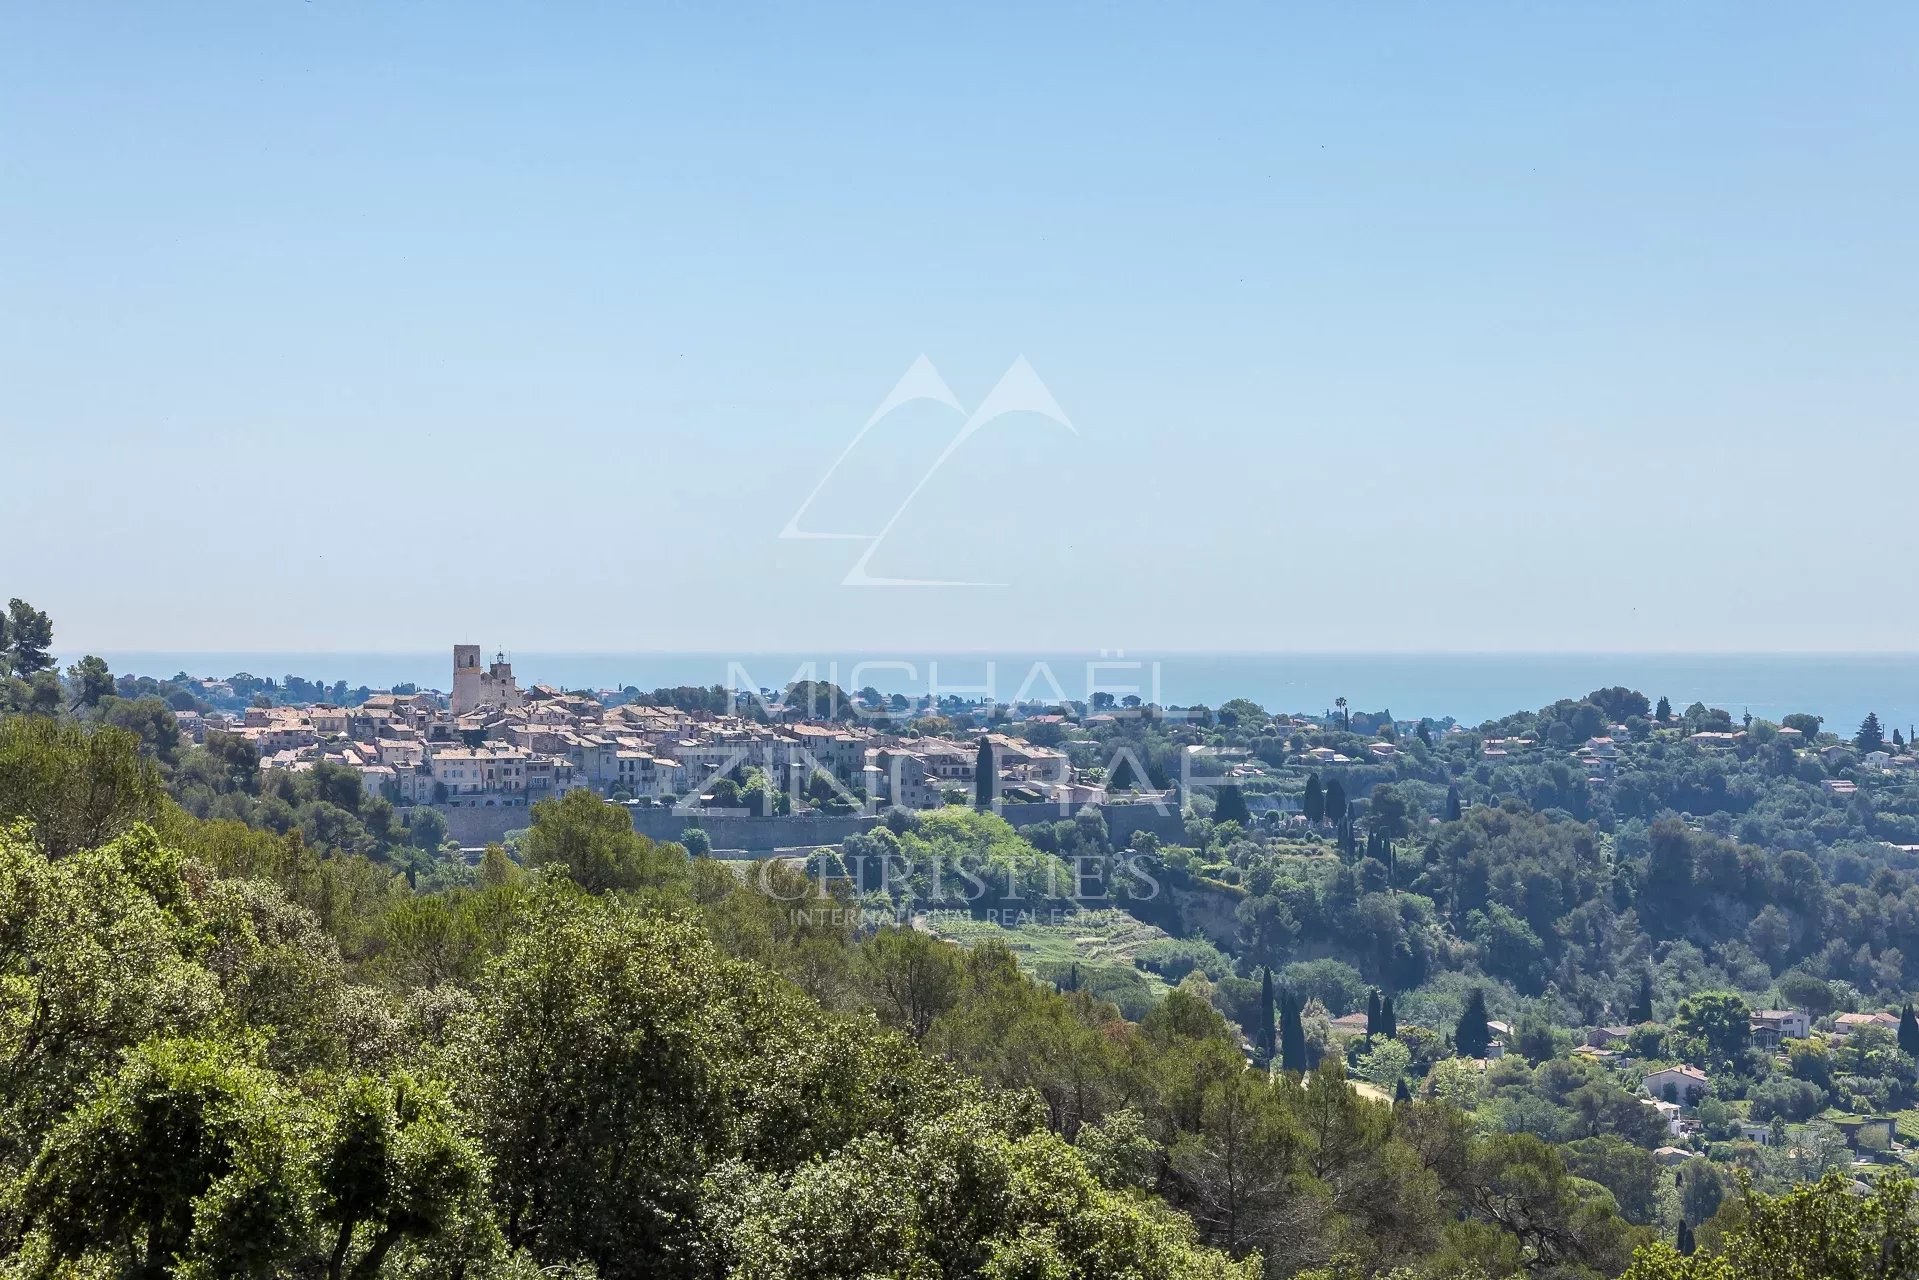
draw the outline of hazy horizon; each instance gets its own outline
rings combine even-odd
[[[1135,687],[1146,700],[1169,705],[1219,705],[1231,698],[1250,698],[1272,711],[1317,713],[1344,695],[1355,710],[1391,710],[1399,717],[1454,717],[1471,725],[1622,683],[1682,708],[1694,701],[1775,720],[1796,711],[1822,715],[1833,730],[1849,732],[1870,710],[1889,726],[1919,723],[1919,664],[1903,654],[1290,654],[1127,652],[946,651],[877,653],[859,650],[614,653],[507,651],[519,680],[579,688],[655,688],[687,685],[779,688],[803,675],[832,680],[851,690],[870,684],[884,692],[926,693],[933,688],[996,700],[1086,698],[1096,686],[1118,694]],[[405,681],[443,690],[450,686],[451,646],[405,653],[212,653],[111,651],[101,654],[114,670],[165,678],[178,672],[222,677],[239,672],[380,687]]]

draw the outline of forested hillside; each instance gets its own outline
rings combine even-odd
[[[263,778],[217,740],[196,747],[168,734],[165,711],[11,654],[0,736],[0,1246],[12,1275],[1231,1277],[1704,1276],[1707,1264],[1657,1243],[1722,1250],[1748,1274],[1846,1274],[1830,1259],[1910,1227],[1892,1215],[1852,1217],[1843,1179],[1774,1205],[1737,1185],[1775,1191],[1853,1162],[1809,1121],[1821,1108],[1905,1105],[1913,1058],[1865,1032],[1835,1055],[1809,1040],[1778,1062],[1746,1041],[1737,991],[1789,990],[1838,1008],[1900,989],[1909,872],[1880,852],[1864,880],[1845,871],[1867,849],[1845,832],[1805,849],[1756,847],[1699,819],[1661,813],[1647,826],[1532,807],[1434,749],[1338,812],[1306,824],[1217,818],[1224,794],[1202,797],[1183,846],[1114,848],[1097,813],[1017,835],[991,814],[897,814],[847,850],[964,867],[1038,905],[1095,862],[1114,911],[1165,930],[1116,977],[1091,964],[1037,965],[990,939],[962,949],[859,908],[928,905],[941,886],[923,873],[874,884],[856,866],[723,863],[636,836],[625,811],[580,790],[536,807],[526,836],[472,864],[324,768]],[[1735,1138],[1745,1116],[1774,1115],[1801,1136],[1770,1154],[1659,1165],[1665,1123],[1619,1069],[1568,1055],[1570,1029],[1606,1017],[1641,1023],[1643,1061],[1705,1060],[1718,1078],[1697,1113]],[[1142,720],[1112,731],[1139,735],[1143,756],[1187,731]],[[1484,1064],[1489,1015],[1516,1021],[1506,1059]],[[1368,1005],[1368,1035],[1339,1038],[1327,1020]],[[1832,1225],[1817,1241],[1779,1227],[1796,1214]],[[1779,945],[1762,952],[1766,911],[1788,920]],[[1888,1167],[1875,1206],[1907,1193]]]

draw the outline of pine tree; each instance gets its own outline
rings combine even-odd
[[[1369,991],[1366,1014],[1367,1020],[1367,1033],[1368,1038],[1383,1033],[1381,999],[1378,989],[1374,988]]]
[[[1662,695],[1658,701],[1655,713],[1656,720],[1663,724],[1671,721],[1672,711],[1671,703],[1668,698]]]
[[[1475,987],[1470,992],[1456,1027],[1454,1039],[1456,1054],[1464,1058],[1481,1059],[1486,1057],[1490,1046],[1491,1034],[1488,1024],[1489,1018],[1483,989]]]
[[[1448,788],[1446,800],[1445,821],[1454,822],[1461,820],[1462,814],[1462,807],[1460,794],[1456,784],[1451,784]]]
[[[1653,980],[1649,971],[1642,970],[1639,981],[1638,992],[1631,1010],[1631,1019],[1635,1024],[1653,1021],[1652,1003],[1653,999]]]
[[[1274,992],[1271,969],[1264,969],[1262,975],[1258,1049],[1265,1059],[1270,1061],[1276,1050],[1276,1035],[1274,1015]]]
[[[997,790],[997,771],[994,750],[987,737],[982,736],[979,741],[976,759],[975,800],[977,809],[985,810],[992,806]]]
[[[1381,1026],[1382,1034],[1389,1039],[1396,1039],[1397,1033],[1396,1013],[1393,998],[1388,994],[1382,999],[1381,1008]]]
[[[1309,823],[1317,825],[1325,818],[1325,796],[1317,773],[1309,774],[1302,799],[1303,812]]]
[[[1876,713],[1869,712],[1856,734],[1854,741],[1856,747],[1862,752],[1880,751],[1884,748],[1885,742],[1882,729]]]
[[[1306,1045],[1301,1017],[1301,1008],[1298,996],[1286,991],[1280,998],[1280,1054],[1282,1071],[1302,1075],[1306,1069]]]
[[[1897,1034],[1898,1046],[1902,1052],[1919,1059],[1919,1016],[1916,1016],[1914,1007],[1909,1001],[1903,1008]]]
[[[1682,1256],[1690,1256],[1695,1252],[1696,1244],[1693,1230],[1689,1223],[1682,1218],[1679,1224],[1677,1234],[1677,1249]]]

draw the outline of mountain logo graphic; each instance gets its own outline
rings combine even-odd
[[[923,353],[914,361],[838,455],[792,515],[778,536],[790,540],[844,540],[866,544],[840,584],[855,587],[992,587],[1006,584],[985,581],[879,576],[870,573],[869,564],[920,493],[972,436],[998,419],[1014,413],[1032,412],[1079,434],[1025,357],[1016,358],[978,407],[969,414],[930,360]],[[965,420],[887,519],[876,531],[835,531],[803,527],[806,515],[823,489],[874,427],[900,406],[924,400],[947,407]]]

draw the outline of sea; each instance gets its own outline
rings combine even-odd
[[[1235,698],[1251,699],[1271,712],[1322,714],[1343,697],[1351,710],[1476,724],[1618,684],[1670,700],[1676,711],[1696,702],[1775,721],[1795,711],[1823,716],[1829,729],[1849,736],[1869,712],[1876,712],[1887,732],[1919,723],[1919,654],[1505,653],[1378,654],[1091,651],[1050,653],[857,654],[817,652],[705,653],[600,653],[514,652],[506,654],[522,687],[537,683],[594,690],[719,684],[744,691],[779,689],[798,678],[829,680],[851,691],[870,686],[888,694],[950,693],[999,701],[1080,699],[1101,690],[1167,706],[1218,705]],[[404,683],[445,690],[451,683],[451,648],[434,652],[102,652],[115,673],[225,677],[238,672],[382,688]]]

